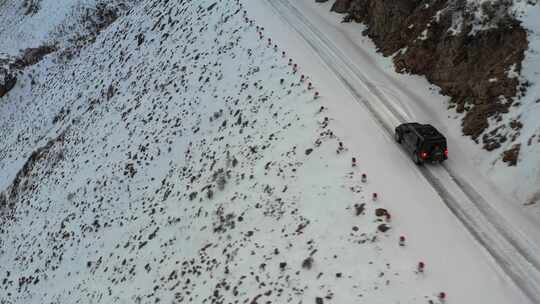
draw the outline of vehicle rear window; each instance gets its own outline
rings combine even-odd
[[[444,150],[446,147],[446,143],[443,141],[428,141],[423,143],[423,149],[429,152],[436,150]]]

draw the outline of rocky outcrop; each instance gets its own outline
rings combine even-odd
[[[22,6],[25,15],[33,15],[37,13],[40,9],[41,5],[41,0],[24,0],[22,4]]]
[[[331,10],[332,11],[339,13],[346,13],[349,9],[351,5],[352,0],[338,0],[332,5]]]
[[[15,71],[12,67],[13,60],[6,56],[0,55],[0,98],[6,95],[15,85],[17,80],[16,76]]]
[[[512,148],[504,152],[503,151],[503,156],[502,161],[508,164],[508,166],[515,166],[517,165],[521,144],[516,144],[512,146]]]
[[[443,94],[451,96],[452,104],[456,111],[466,113],[462,123],[463,133],[477,140],[489,125],[488,118],[497,118],[507,112],[515,97],[519,95],[523,89],[516,75],[521,72],[521,63],[528,45],[526,31],[509,11],[510,1],[487,2],[477,7],[471,7],[467,1],[455,0],[418,1],[413,0],[337,0],[333,6],[341,8],[347,7],[345,21],[353,20],[364,23],[367,27],[365,33],[374,41],[380,52],[387,56],[393,55],[396,71],[425,75],[430,82],[440,87]]]
[[[12,216],[16,203],[26,192],[34,190],[37,186],[38,181],[33,179],[32,172],[38,169],[45,173],[46,175],[51,174],[52,170],[64,159],[63,149],[64,137],[64,132],[57,137],[48,141],[45,145],[36,149],[28,158],[21,169],[17,173],[12,183],[4,191],[0,191],[0,221],[9,217]]]
[[[0,98],[4,96],[15,86],[17,79],[14,74],[11,74],[10,72],[0,68]]]
[[[35,64],[42,60],[45,56],[57,50],[54,46],[45,45],[40,47],[34,48],[29,48],[23,51],[20,57],[15,61],[14,66],[19,69],[21,69]]]
[[[84,47],[95,42],[99,34],[108,27],[115,22],[120,15],[126,12],[132,7],[137,4],[139,0],[126,1],[122,0],[116,1],[100,1],[97,3],[95,8],[87,9],[81,14],[72,18],[77,19],[79,24],[83,25],[84,30],[79,32],[72,32],[68,29],[62,29],[62,35],[66,36],[69,43],[59,53],[59,60],[62,62],[66,62],[76,57]],[[144,39],[144,36],[140,35],[138,39]]]
[[[11,57],[6,55],[0,54],[0,98],[6,95],[15,85],[17,81],[17,72],[27,67],[35,64],[42,60],[47,55],[55,51],[55,47],[51,46],[42,46],[42,47],[26,49],[18,58]]]

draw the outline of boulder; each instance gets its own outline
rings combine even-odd
[[[13,60],[7,56],[0,54],[0,98],[6,95],[15,85],[17,80],[15,70],[12,65]]]
[[[389,230],[390,228],[390,226],[386,224],[382,223],[384,224],[380,224],[377,228],[379,231],[383,233]]]
[[[508,166],[516,166],[517,164],[521,146],[521,144],[516,144],[512,146],[512,148],[504,152],[503,153],[503,157],[502,161],[506,163],[507,163]]]
[[[337,13],[346,13],[349,9],[351,5],[352,0],[336,0],[332,6],[331,9],[331,11],[333,11]]]
[[[381,208],[377,208],[375,211],[375,215],[378,217],[382,217],[387,215],[388,213],[387,209]]]

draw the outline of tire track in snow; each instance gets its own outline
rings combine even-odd
[[[540,260],[536,246],[527,240],[520,231],[516,231],[469,183],[464,180],[447,164],[440,168],[433,168],[421,167],[417,168],[436,191],[447,206],[481,245],[487,250],[505,272],[524,293],[534,301],[540,298]],[[344,54],[299,11],[286,0],[267,0],[268,5],[272,7],[282,19],[294,29],[317,53],[323,61],[335,74],[347,88],[357,101],[363,104],[389,136],[393,137],[394,126],[400,123],[410,121],[409,117],[397,109],[376,86],[354,65],[353,61]],[[379,104],[372,102],[363,96],[358,88],[362,88],[376,100]],[[386,116],[385,112],[391,115]]]

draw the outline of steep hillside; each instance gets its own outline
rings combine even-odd
[[[185,1],[151,0],[141,2],[88,35],[77,25],[78,18],[62,21],[65,32],[48,31],[47,37],[59,32],[58,41],[71,41],[68,37],[92,37],[80,44],[58,43],[56,51],[21,69],[15,87],[0,100],[0,285],[2,303],[352,303],[363,301],[371,303],[445,303],[446,293],[457,299],[485,300],[493,304],[527,300],[498,271],[493,262],[438,199],[437,194],[412,170],[392,170],[390,166],[367,172],[371,162],[407,166],[400,153],[377,132],[376,125],[364,112],[357,112],[366,130],[354,133],[371,147],[352,148],[351,137],[340,133],[343,123],[330,115],[334,100],[325,96],[315,76],[307,75],[288,55],[288,50],[273,41],[239,1]],[[471,271],[471,283],[460,280],[464,269]],[[419,261],[427,262],[426,270],[418,268]],[[488,287],[495,292],[483,294]]]
[[[49,0],[20,0],[16,1],[0,1],[0,14],[4,17],[0,21],[0,52],[15,56],[19,55],[21,51],[31,48],[36,48],[46,45],[55,45],[62,48],[87,40],[127,11],[133,6],[140,2],[139,0],[130,1],[122,0],[107,1],[101,0],[79,0],[75,1],[59,0],[55,1]]]
[[[313,180],[308,177],[330,164],[318,161],[325,155],[335,155],[339,139],[329,130],[311,91],[292,69],[278,51],[257,36],[256,26],[245,23],[240,6],[209,2],[199,5],[152,0],[117,23],[66,65],[54,65],[54,57],[41,62],[21,78],[19,86],[0,106],[2,113],[13,114],[1,124],[2,191],[1,286],[9,303],[50,302],[166,302],[247,301],[253,303],[269,299],[282,303],[318,297],[340,301],[350,298],[350,294],[336,294],[339,289],[357,289],[355,297],[373,290],[385,290],[393,279],[414,286],[414,260],[401,260],[411,268],[401,270],[383,258],[370,259],[382,254],[379,243],[389,237],[382,210],[377,217],[358,172],[350,170],[350,157],[335,158],[326,179]],[[312,203],[346,218],[348,223],[326,232],[325,238],[337,241],[325,242],[317,235],[328,223],[309,229],[319,218],[317,210],[305,210]],[[344,266],[356,255],[363,256],[364,279],[355,276]],[[355,253],[339,249],[353,247]],[[411,291],[409,297],[424,296]]]

